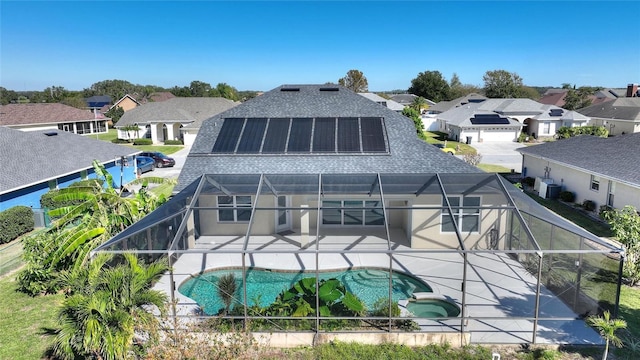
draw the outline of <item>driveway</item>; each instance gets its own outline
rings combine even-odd
[[[154,171],[150,171],[142,175],[142,177],[154,177],[173,178],[177,179],[181,171],[191,147],[192,146],[186,146],[178,152],[171,154],[167,155],[175,159],[176,163],[173,167],[155,168]]]
[[[519,173],[522,171],[522,155],[514,149],[520,148],[526,146],[521,143],[513,142],[486,142],[484,143],[472,143],[471,146],[475,148],[482,156],[481,164],[489,164],[500,165]]]

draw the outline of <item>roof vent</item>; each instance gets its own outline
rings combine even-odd
[[[56,136],[59,134],[55,131],[48,131],[50,132],[45,132],[44,135],[49,136]]]
[[[300,88],[286,87],[284,87],[280,89],[280,91],[285,92],[299,92],[300,90]]]
[[[323,87],[318,90],[320,91],[339,91],[339,88],[335,87]]]

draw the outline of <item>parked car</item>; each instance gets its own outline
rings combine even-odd
[[[152,171],[155,169],[155,162],[153,158],[146,156],[142,156],[138,155],[137,157],[136,155],[136,160],[137,174],[140,175],[143,173],[147,172]]]
[[[142,152],[139,156],[144,156],[152,158],[155,162],[155,166],[159,168],[166,167],[172,167],[175,165],[175,161],[173,158],[169,157],[164,154],[160,152]]]
[[[455,155],[456,151],[454,148],[446,147],[446,145],[442,143],[437,143],[433,145],[441,149],[442,151],[447,153],[451,155]]]

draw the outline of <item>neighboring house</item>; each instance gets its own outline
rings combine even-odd
[[[136,173],[132,156],[139,152],[132,148],[56,130],[35,131],[25,132],[0,126],[0,176],[0,211],[19,205],[40,208],[40,197],[51,189],[66,187],[79,180],[96,177],[92,166],[93,159],[101,162],[113,177],[115,187],[119,187],[121,182],[126,183],[134,179]],[[121,173],[120,161],[121,157],[126,157],[125,165]]]
[[[107,133],[107,123],[110,119],[87,110],[78,109],[70,106],[58,103],[30,103],[28,104],[16,104],[0,105],[0,126],[4,126],[24,131],[47,130],[60,130],[82,135],[101,133]]]
[[[404,106],[410,106],[413,102],[418,96],[413,94],[391,94],[390,97],[391,99]],[[436,103],[431,100],[427,99],[425,99],[426,104],[429,108],[430,107],[436,104]]]
[[[639,96],[638,84],[629,84],[626,89],[605,89],[596,91],[594,94],[589,96],[592,105],[598,104],[612,100],[625,97],[634,97]],[[553,88],[547,90],[543,96],[537,101],[543,104],[554,105],[561,107],[564,107],[565,103],[565,99],[568,89],[559,89]]]
[[[150,138],[154,144],[162,143],[166,140],[182,139],[185,145],[192,144],[203,120],[214,116],[239,104],[227,99],[216,97],[205,97],[201,98],[195,97],[187,98],[176,97],[160,102],[148,102],[125,113],[115,126],[118,131],[118,138],[123,139]],[[137,126],[137,130],[130,129]]]
[[[113,102],[110,96],[102,95],[96,95],[85,99],[85,103],[86,103],[88,108],[94,110],[103,108],[105,105],[109,105]]]
[[[480,102],[470,102],[465,105],[455,107],[437,115],[439,131],[446,133],[451,139],[468,143],[475,142],[488,142],[515,141],[522,132],[530,135],[535,138],[547,138],[555,136],[557,129],[563,126],[570,127],[583,126],[589,122],[589,118],[573,111],[568,111],[553,105],[544,105],[530,99],[487,99]]]
[[[149,95],[145,102],[160,102],[168,100],[177,97],[170,92],[156,92]]]
[[[598,104],[593,105],[579,110],[580,113],[591,118],[591,125],[605,126],[611,135],[619,135],[640,132],[640,97],[624,97]]]
[[[140,105],[140,101],[139,103],[135,98],[128,94],[126,94],[119,100],[111,106],[110,106],[108,110],[118,107],[122,108],[125,112],[135,108]]]
[[[540,179],[538,183],[543,182],[560,185],[563,190],[573,192],[576,196],[575,203],[581,203],[585,200],[595,201],[597,207],[606,205],[620,209],[626,205],[632,205],[640,210],[640,163],[638,159],[640,155],[640,133],[604,138],[584,135],[517,149],[523,156],[523,175]]]
[[[394,111],[398,112],[402,112],[405,106],[395,101],[390,99],[386,99],[374,93],[357,93],[360,95],[368,99],[386,107]]]
[[[460,97],[450,101],[442,101],[437,103],[430,107],[428,112],[431,114],[439,114],[457,107],[463,106],[469,104],[475,103],[479,103],[486,100],[488,98],[476,93],[472,93],[467,95]]]

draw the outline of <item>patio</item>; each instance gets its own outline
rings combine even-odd
[[[179,285],[193,276],[214,269],[258,268],[287,271],[308,271],[311,275],[324,270],[374,268],[409,274],[427,283],[434,292],[457,304],[463,311],[457,318],[412,318],[420,325],[420,332],[470,334],[470,343],[500,343],[601,344],[598,334],[584,324],[583,317],[609,309],[616,313],[619,298],[621,251],[543,208],[495,174],[460,174],[266,175],[257,175],[205,175],[156,211],[100,247],[95,252],[120,252],[134,250],[142,256],[153,258],[168,256],[173,269],[155,286],[171,295],[177,302],[177,316],[188,316],[199,308],[195,301],[177,292]],[[465,194],[460,199],[477,197],[478,202],[458,201],[452,194]],[[248,221],[222,221],[228,218]]]

